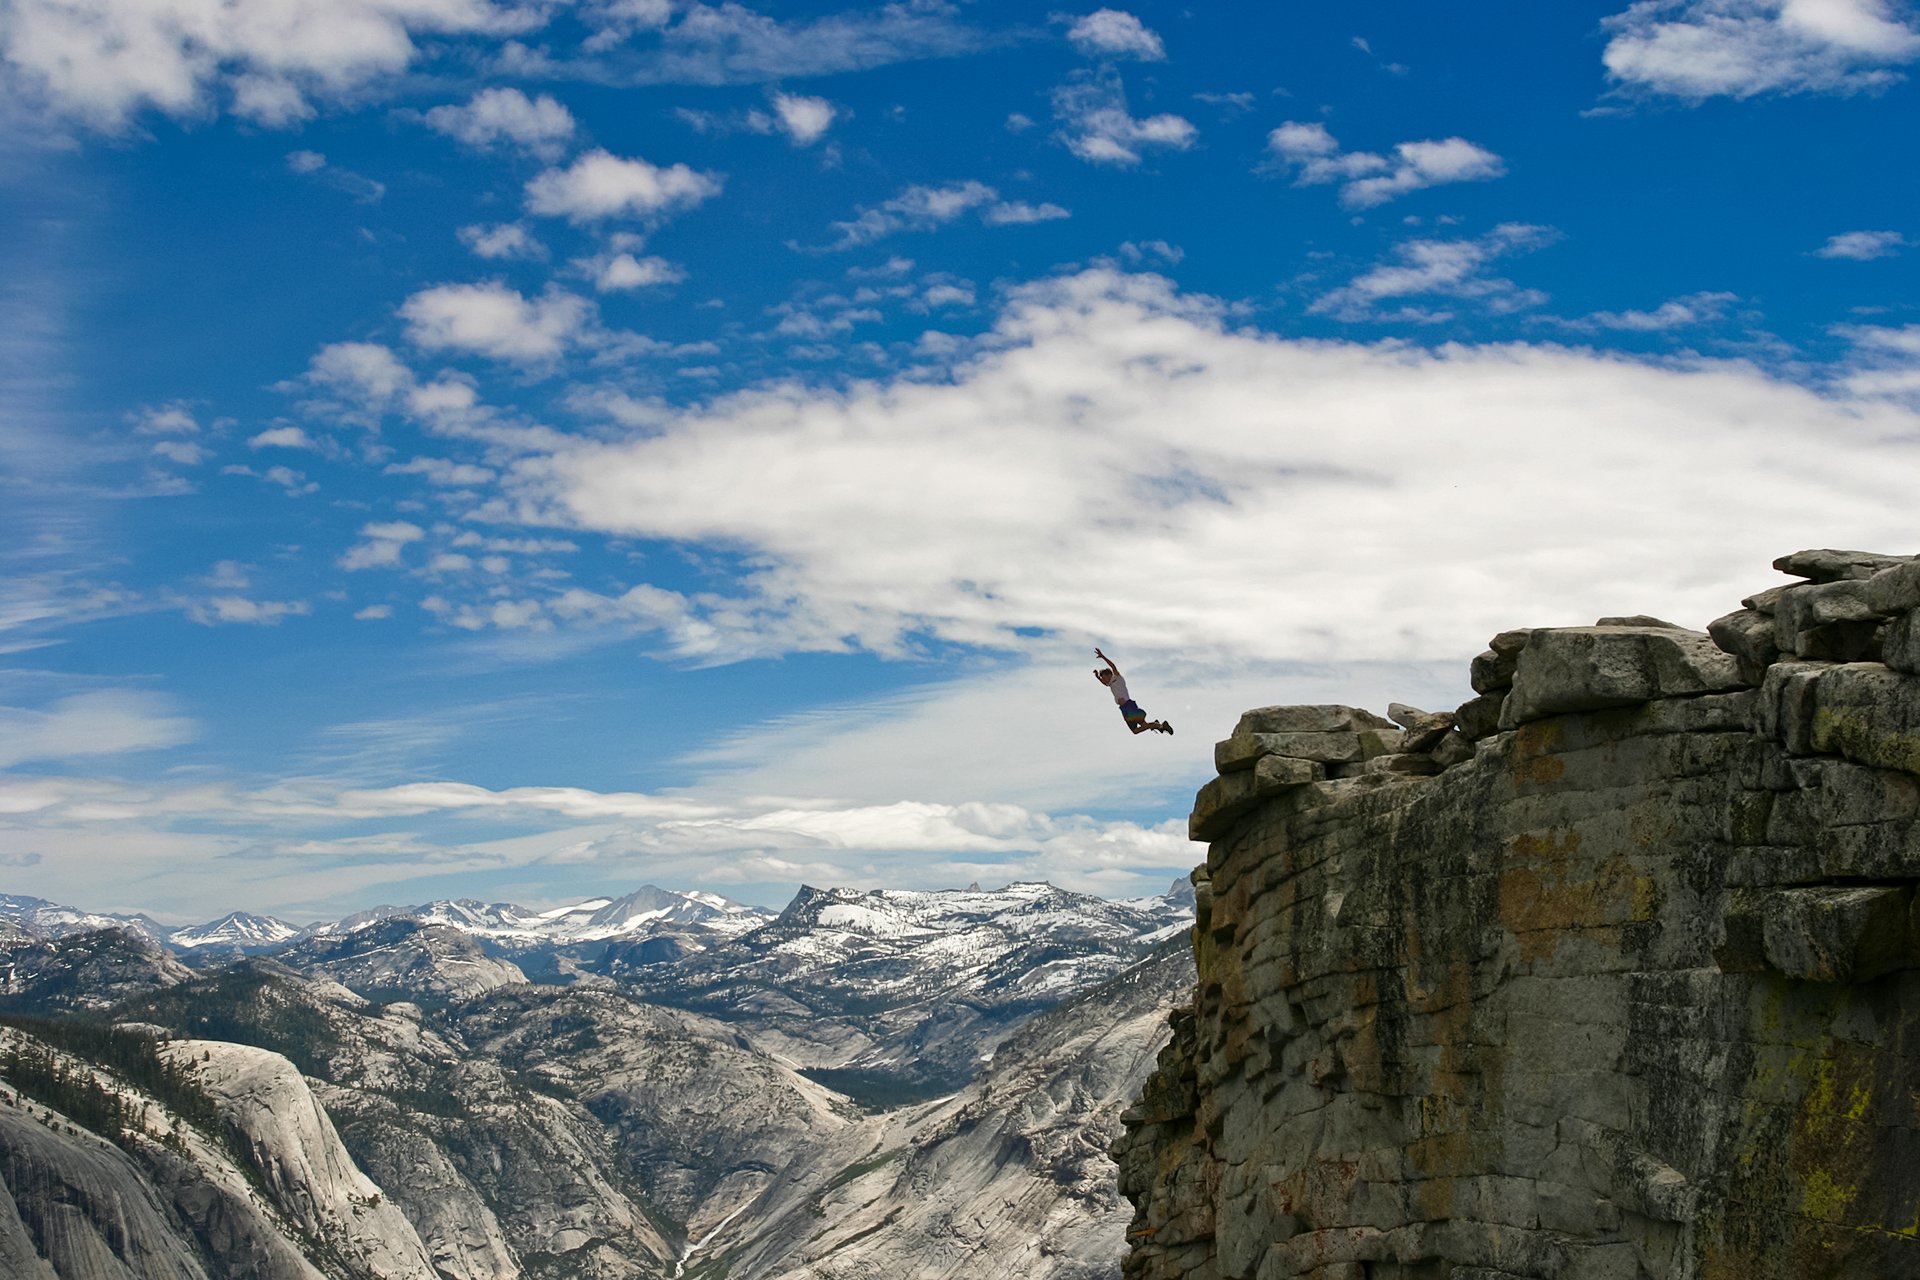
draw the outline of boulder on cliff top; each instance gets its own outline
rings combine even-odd
[[[1868,578],[1881,570],[1900,564],[1913,562],[1916,557],[1837,549],[1808,549],[1782,556],[1773,562],[1774,569],[1819,583]]]
[[[1337,704],[1272,705],[1243,712],[1233,734],[1235,738],[1258,734],[1283,733],[1291,734],[1354,731],[1368,728],[1393,729],[1392,722],[1363,709]]]
[[[1520,656],[1513,686],[1502,707],[1500,724],[1503,730],[1551,715],[1639,704],[1659,698],[1724,691],[1748,686],[1734,657],[1721,651],[1707,634],[1663,627],[1583,627],[1534,630]]]

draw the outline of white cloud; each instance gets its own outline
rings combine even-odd
[[[310,362],[307,379],[322,386],[383,405],[391,401],[413,385],[413,374],[389,348],[378,344],[355,342],[344,342],[327,345]]]
[[[1483,236],[1470,240],[1413,239],[1395,247],[1396,262],[1376,266],[1347,284],[1315,299],[1308,310],[1352,321],[1378,319],[1377,304],[1389,299],[1429,296],[1473,299],[1498,312],[1509,312],[1541,304],[1547,297],[1539,291],[1519,288],[1512,281],[1487,274],[1484,268],[1500,257],[1535,250],[1559,238],[1551,228],[1522,224],[1502,224]],[[1445,317],[1404,311],[1387,318],[1409,320],[1440,319]]]
[[[826,247],[837,250],[868,243],[903,230],[928,230],[951,222],[968,212],[996,202],[999,193],[993,188],[975,179],[938,186],[911,185],[877,207],[862,210],[855,219],[830,224],[841,238]]]
[[[189,466],[198,465],[211,456],[211,452],[203,446],[195,442],[179,440],[161,440],[154,443],[150,448],[151,453],[176,463]]]
[[[771,99],[781,127],[795,146],[808,146],[817,141],[826,133],[836,118],[836,110],[827,99],[775,92]]]
[[[1835,332],[1853,344],[1854,349],[1849,365],[1842,378],[1842,385],[1849,394],[1904,403],[1920,410],[1920,324],[1900,327],[1858,325],[1841,327]]]
[[[626,64],[626,74],[636,82],[711,84],[766,83],[823,76],[926,58],[953,56],[974,51],[988,42],[986,37],[956,22],[948,5],[930,3],[890,4],[871,11],[853,11],[814,19],[783,22],[732,1],[718,4],[687,4],[678,21],[661,29],[658,46]]]
[[[381,620],[390,618],[393,613],[392,605],[378,604],[365,607],[355,612],[352,616],[357,620]]]
[[[1165,60],[1165,50],[1160,37],[1142,24],[1136,16],[1125,11],[1103,8],[1074,21],[1067,32],[1068,38],[1079,51],[1090,57],[1125,57],[1148,61]]]
[[[714,659],[807,649],[912,652],[918,639],[1026,649],[1015,629],[1110,638],[1130,651],[1208,660],[1316,661],[1468,654],[1505,625],[1582,623],[1608,612],[1651,612],[1700,625],[1767,577],[1767,561],[1796,545],[1904,545],[1919,462],[1920,419],[1894,407],[1824,397],[1735,362],[1658,363],[1550,346],[1420,347],[1291,341],[1227,327],[1220,308],[1154,279],[1096,271],[1018,291],[985,345],[943,377],[853,384],[838,392],[777,384],[719,400],[641,438],[578,443],[518,467],[511,492],[558,523],[623,536],[736,548],[754,565],[731,591],[689,596],[653,588],[603,604],[683,653]],[[1423,286],[1474,287],[1464,269]],[[1538,237],[1530,228],[1508,228],[1509,245]]]
[[[1059,205],[1049,202],[1043,202],[1037,205],[1019,201],[1007,201],[988,206],[981,214],[982,221],[990,225],[1022,225],[1071,218],[1070,211]]]
[[[1900,232],[1881,230],[1877,231],[1856,231],[1832,236],[1814,255],[1823,258],[1865,261],[1894,255],[1910,243]]]
[[[579,156],[569,168],[548,170],[526,183],[527,208],[536,214],[565,217],[578,224],[614,218],[651,220],[691,207],[720,194],[721,180],[680,163],[662,168],[639,158],[621,158],[601,149]]]
[[[576,296],[554,288],[532,300],[496,280],[477,284],[442,285],[412,294],[398,311],[408,323],[408,338],[421,348],[476,353],[493,359],[524,363],[546,362],[561,356],[592,318],[592,304]]]
[[[1056,135],[1074,155],[1088,162],[1129,166],[1141,163],[1144,148],[1157,147],[1180,151],[1191,147],[1198,132],[1185,118],[1167,112],[1142,119],[1131,116],[1122,85],[1117,76],[1080,76],[1055,88],[1051,96],[1054,116],[1060,127]]]
[[[551,162],[563,153],[576,128],[575,119],[561,102],[547,94],[532,99],[518,89],[497,87],[480,90],[464,105],[444,105],[427,110],[423,118],[428,127],[477,149],[506,144]]]
[[[457,462],[453,460],[428,457],[416,457],[405,463],[390,464],[384,470],[384,474],[421,475],[432,485],[447,487],[473,487],[489,483],[497,477],[492,469],[473,464]]]
[[[299,426],[286,425],[265,430],[250,438],[247,442],[251,449],[271,447],[310,450],[317,450],[320,445]]]
[[[205,625],[232,623],[275,626],[289,616],[310,615],[311,607],[307,601],[259,601],[236,595],[223,595],[191,603],[186,610],[194,621]]]
[[[1652,311],[1629,310],[1622,312],[1598,311],[1578,320],[1561,322],[1569,327],[1585,331],[1605,330],[1654,332],[1711,323],[1724,319],[1728,305],[1739,300],[1735,294],[1715,291],[1695,293],[1666,301]]]
[[[1894,67],[1920,57],[1920,35],[1887,0],[1642,0],[1603,24],[1612,35],[1601,56],[1609,77],[1624,91],[1664,94],[1695,102],[1722,95],[1742,99],[1769,93],[1848,93],[1881,88],[1903,78]]]
[[[545,20],[536,10],[475,0],[333,0],[323,5],[286,0],[230,0],[216,4],[195,0],[13,0],[0,31],[0,55],[30,94],[48,110],[103,130],[123,130],[148,109],[177,117],[198,117],[220,108],[268,127],[287,127],[313,115],[313,101],[331,102],[350,96],[374,81],[406,71],[420,53],[415,35],[496,34],[526,29]]]
[[[193,435],[200,431],[199,424],[191,412],[184,406],[176,403],[160,408],[145,408],[130,416],[135,432],[141,434]]]
[[[198,731],[192,721],[178,714],[170,700],[148,692],[103,690],[71,695],[42,710],[0,705],[0,768],[31,760],[56,760],[172,747],[193,739]]]
[[[589,274],[599,292],[623,291],[674,284],[686,279],[684,270],[665,259],[655,256],[636,257],[633,252],[616,252],[594,259],[586,259],[577,264]]]
[[[348,549],[339,559],[341,568],[351,571],[371,568],[400,567],[405,546],[425,538],[425,531],[410,521],[367,523],[360,531],[361,541]]]
[[[1269,133],[1268,148],[1276,163],[1295,172],[1297,186],[1342,183],[1341,202],[1351,208],[1372,207],[1419,189],[1456,182],[1488,180],[1504,176],[1506,169],[1501,157],[1460,137],[1398,143],[1389,156],[1365,152],[1345,152],[1322,123],[1288,121]]]
[[[286,160],[289,171],[299,175],[311,177],[346,194],[358,202],[368,204],[377,203],[385,196],[385,184],[358,173],[332,164],[324,154],[309,150],[297,150],[287,154]]]
[[[547,256],[547,249],[529,233],[524,225],[516,222],[489,226],[476,224],[460,227],[456,233],[461,243],[477,256],[489,260],[541,260]]]

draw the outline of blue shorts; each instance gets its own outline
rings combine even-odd
[[[1130,726],[1146,723],[1146,714],[1133,700],[1129,700],[1119,705],[1119,709],[1126,723]]]

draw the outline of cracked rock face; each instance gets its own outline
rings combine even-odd
[[[1136,1206],[1125,1273],[1132,1280],[1792,1280],[1920,1275],[1920,1144],[1914,1140],[1920,1033],[1920,677],[1907,653],[1920,596],[1912,558],[1823,551],[1784,557],[1776,566],[1812,580],[1758,595],[1705,636],[1645,618],[1503,633],[1474,671],[1478,697],[1454,715],[1460,747],[1430,749],[1431,773],[1378,769],[1316,778],[1326,752],[1245,759],[1260,743],[1227,749],[1226,772],[1197,799],[1193,834],[1208,842],[1194,943],[1199,982],[1116,1144],[1123,1190]]]

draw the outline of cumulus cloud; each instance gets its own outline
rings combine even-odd
[[[486,225],[476,224],[459,227],[456,233],[459,241],[478,257],[489,260],[541,260],[547,256],[547,249],[530,234],[524,225],[516,223]]]
[[[307,450],[317,450],[320,446],[304,429],[290,424],[261,431],[247,441],[249,448],[256,449],[271,447]]]
[[[853,385],[840,392],[776,385],[725,398],[632,440],[582,442],[518,466],[511,485],[520,500],[556,523],[610,534],[740,549],[754,566],[732,589],[703,597],[651,589],[619,607],[683,652],[713,658],[804,649],[910,652],[921,639],[1020,649],[1020,632],[1124,637],[1133,649],[1274,661],[1470,653],[1501,625],[1586,622],[1606,611],[1651,611],[1698,624],[1726,609],[1781,551],[1802,544],[1901,545],[1919,464],[1920,419],[1895,407],[1826,398],[1737,363],[1658,363],[1553,346],[1420,347],[1291,341],[1227,327],[1221,309],[1151,278],[1096,271],[1018,291],[985,345],[942,378]],[[1509,246],[1539,238],[1537,229],[1507,228]],[[1685,572],[1665,572],[1675,548],[1685,548]],[[1469,287],[1467,270],[1446,268],[1451,287]]]
[[[1554,229],[1526,224],[1502,224],[1483,236],[1466,240],[1414,239],[1395,247],[1395,261],[1374,266],[1347,284],[1315,299],[1308,310],[1352,321],[1383,318],[1378,306],[1389,299],[1435,297],[1472,299],[1497,312],[1511,312],[1544,303],[1546,295],[1536,290],[1521,288],[1508,279],[1490,275],[1484,268],[1499,258],[1540,248],[1559,238]],[[1404,309],[1384,318],[1419,321],[1444,319],[1446,314]]]
[[[1068,29],[1067,38],[1080,52],[1091,57],[1120,57],[1151,61],[1165,60],[1165,50],[1160,37],[1142,24],[1136,16],[1124,11],[1104,8],[1074,20]]]
[[[49,110],[102,130],[122,130],[149,109],[175,117],[196,117],[221,109],[269,127],[290,126],[314,115],[314,102],[332,102],[360,91],[371,82],[405,71],[421,55],[415,36],[497,35],[528,29],[546,20],[536,7],[471,0],[231,0],[217,5],[192,0],[13,0],[0,30],[0,54],[22,85]]]
[[[467,145],[482,148],[507,144],[552,162],[563,153],[576,128],[575,120],[565,106],[548,94],[532,98],[515,88],[490,88],[479,91],[465,105],[443,105],[427,111],[423,118],[428,126]]]
[[[1920,33],[1886,0],[1642,0],[1604,23],[1611,36],[1601,56],[1609,77],[1621,91],[1668,95],[1696,103],[1717,95],[1743,99],[1770,93],[1848,93],[1882,88],[1902,78],[1896,67],[1920,57]]]
[[[1187,119],[1167,112],[1144,118],[1133,117],[1128,107],[1124,89],[1116,75],[1079,76],[1053,89],[1051,100],[1059,138],[1075,156],[1093,163],[1133,166],[1140,163],[1145,148],[1185,150],[1192,146],[1198,131]]]
[[[1456,182],[1488,180],[1504,176],[1506,169],[1501,157],[1461,137],[1398,143],[1390,155],[1345,151],[1321,122],[1287,122],[1274,129],[1267,138],[1271,162],[1294,173],[1297,186],[1341,183],[1341,202],[1352,209],[1376,206],[1413,191]]]
[[[1005,201],[990,206],[981,213],[982,220],[990,225],[1019,225],[1071,218],[1070,210],[1049,201],[1035,204],[1019,201]]]
[[[427,350],[465,352],[516,363],[541,363],[561,356],[592,318],[592,305],[583,299],[555,288],[532,300],[496,280],[478,284],[441,285],[410,295],[398,312],[408,323],[409,340]]]
[[[1832,236],[1814,255],[1823,258],[1865,261],[1894,255],[1910,243],[1901,232],[1880,230],[1876,231],[1856,231]]]
[[[401,566],[404,547],[425,538],[425,531],[415,524],[405,521],[367,523],[360,531],[361,541],[349,548],[339,559],[341,568],[351,571],[372,568],[392,568]]]
[[[621,158],[601,148],[578,157],[569,168],[548,170],[526,183],[527,208],[537,214],[566,218],[578,224],[615,218],[653,220],[697,205],[719,194],[722,184],[716,176],[695,171],[681,162],[662,168],[640,158]]]
[[[836,118],[836,111],[832,104],[823,98],[775,92],[771,99],[780,126],[795,146],[809,146],[823,137]]]

